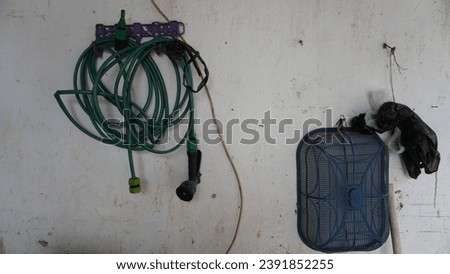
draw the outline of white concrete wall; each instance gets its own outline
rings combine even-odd
[[[0,2],[0,71],[1,87],[0,114],[0,253],[220,253],[225,251],[232,237],[236,220],[238,193],[233,174],[220,146],[201,145],[204,155],[202,183],[194,200],[187,204],[178,200],[173,191],[187,176],[185,149],[163,156],[143,152],[135,154],[137,173],[145,183],[143,194],[130,195],[127,190],[129,174],[126,151],[100,144],[81,133],[65,117],[53,98],[55,90],[71,88],[72,72],[76,59],[94,38],[95,23],[116,23],[120,9],[126,9],[128,23],[163,20],[147,0],[132,1],[4,0]],[[405,253],[450,253],[449,152],[450,28],[450,0],[313,1],[290,1],[174,1],[157,1],[171,18],[186,22],[186,39],[202,54],[211,71],[210,86],[218,117],[224,122],[234,117],[261,119],[267,109],[276,118],[293,118],[298,129],[307,118],[324,119],[324,109],[332,108],[336,120],[340,113],[350,117],[368,110],[367,92],[374,89],[389,89],[388,53],[381,48],[383,41],[396,46],[398,62],[408,69],[400,75],[394,70],[394,80],[397,101],[412,107],[437,133],[442,159],[436,187],[434,175],[421,175],[417,181],[406,177],[397,155],[391,155],[390,177],[395,186],[402,245]],[[251,146],[236,144],[229,146],[243,181],[244,205],[241,227],[232,253],[312,253],[301,241],[296,230],[296,189],[295,146],[259,144]],[[210,117],[206,93],[199,93],[196,97],[197,117],[205,119]],[[392,252],[388,243],[376,252]],[[234,140],[242,135],[237,131]]]

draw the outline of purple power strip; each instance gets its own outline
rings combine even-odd
[[[151,37],[170,36],[175,39],[184,33],[185,29],[183,22],[173,21],[168,22],[170,23],[163,23],[155,22],[148,24],[135,23],[131,25],[126,25],[126,31],[129,37],[133,39],[138,43],[140,43],[141,39],[145,37]],[[96,24],[96,39],[103,37],[115,36],[116,25],[110,25]]]

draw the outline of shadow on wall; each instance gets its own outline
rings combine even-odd
[[[3,242],[3,240],[4,239],[0,238],[0,254],[5,254],[5,250]]]

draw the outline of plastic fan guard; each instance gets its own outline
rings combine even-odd
[[[324,128],[315,130],[304,136],[297,149],[297,196],[298,218],[298,232],[303,242],[313,249],[323,252],[369,251],[380,247],[386,240],[389,234],[388,187],[388,152],[384,143],[376,134],[366,135],[351,131],[349,128]]]

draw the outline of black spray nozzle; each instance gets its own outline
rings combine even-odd
[[[192,200],[194,195],[196,192],[196,188],[198,183],[195,181],[190,180],[186,180],[176,189],[176,193],[179,198],[184,201],[188,202]]]
[[[200,182],[201,175],[200,171],[201,159],[201,150],[188,150],[187,155],[188,153],[188,162],[189,180],[184,181],[176,190],[177,196],[182,200],[187,202],[192,200],[196,191],[197,186]]]

